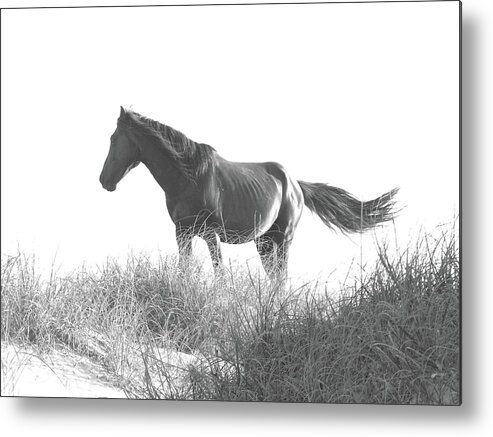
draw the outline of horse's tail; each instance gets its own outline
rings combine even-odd
[[[342,189],[321,183],[311,183],[302,181],[298,181],[303,193],[305,205],[319,216],[325,225],[331,228],[335,226],[345,233],[356,232],[362,232],[384,222],[391,220],[395,215],[393,198],[398,191],[398,187],[373,200],[362,202],[355,198],[349,193]]]

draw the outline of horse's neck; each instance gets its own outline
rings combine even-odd
[[[140,146],[142,161],[146,166],[162,189],[169,195],[174,195],[185,190],[191,182],[184,176],[182,172],[170,159],[166,154],[159,150],[159,146],[150,142],[147,138],[143,138],[140,143]]]

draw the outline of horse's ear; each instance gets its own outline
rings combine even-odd
[[[124,108],[123,108],[121,105],[120,110],[121,108],[120,117],[124,117],[126,113]]]

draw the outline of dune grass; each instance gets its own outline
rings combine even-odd
[[[379,250],[379,261],[360,283],[334,297],[312,285],[295,288],[250,272],[226,270],[214,278],[192,261],[184,271],[177,268],[175,259],[169,257],[153,264],[144,256],[131,256],[123,266],[111,261],[95,271],[81,270],[69,276],[41,280],[36,273],[33,259],[20,255],[2,258],[1,342],[34,348],[43,353],[63,347],[103,364],[128,397],[178,399],[293,402],[458,405],[460,401],[460,278],[458,249],[453,232],[438,239],[423,235],[415,246],[392,258],[384,245]]]

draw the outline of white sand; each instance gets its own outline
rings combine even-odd
[[[2,396],[58,397],[118,398],[126,398],[125,393],[114,386],[104,371],[103,367],[96,364],[84,357],[68,352],[54,351],[47,355],[42,355],[32,350],[21,350],[14,346],[2,344]]]

